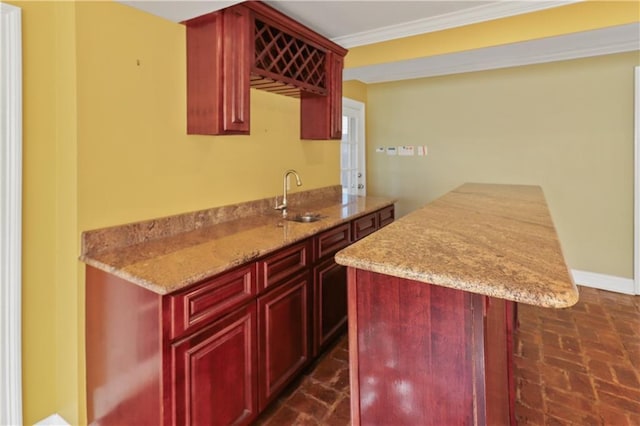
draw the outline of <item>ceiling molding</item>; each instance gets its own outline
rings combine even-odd
[[[358,80],[368,84],[479,71],[581,58],[640,50],[640,22],[624,25],[540,39],[460,52],[382,64],[344,69],[343,81]]]
[[[370,44],[457,27],[528,13],[579,2],[583,0],[551,0],[547,1],[501,1],[475,7],[430,18],[426,18],[353,34],[346,36],[333,38],[332,41],[346,48],[350,48]]]

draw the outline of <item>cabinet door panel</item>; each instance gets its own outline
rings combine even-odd
[[[249,134],[250,128],[249,79],[253,46],[250,36],[252,26],[248,10],[242,7],[217,11],[186,21],[187,61],[187,134],[219,135],[226,134]]]
[[[307,240],[284,249],[280,250],[274,254],[267,257],[263,260],[258,262],[259,276],[259,291],[275,286],[282,282],[283,280],[308,268],[310,260],[310,247]]]
[[[222,121],[223,133],[228,134],[249,134],[250,126],[250,76],[251,60],[253,53],[253,43],[250,39],[252,24],[248,9],[237,7],[223,11],[225,32],[224,43],[223,76],[224,80],[223,91],[223,117]]]
[[[318,354],[331,340],[346,330],[347,314],[347,289],[346,282],[347,278],[345,266],[336,264],[332,257],[315,267],[314,278],[314,356]]]
[[[377,213],[372,213],[354,220],[353,223],[353,228],[354,242],[374,232],[378,229]]]
[[[257,416],[257,387],[255,367],[257,362],[256,343],[256,311],[255,304],[250,304],[195,334],[172,345],[171,351],[174,376],[174,420],[177,425],[215,425],[248,424]]]
[[[260,358],[259,363],[260,382],[259,387],[259,406],[262,411],[308,362],[310,358],[309,343],[309,274],[305,273],[290,280],[258,299],[259,335]]]

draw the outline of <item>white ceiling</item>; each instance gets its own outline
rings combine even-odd
[[[464,0],[400,0],[266,0],[265,2],[333,41],[347,48],[462,26],[574,3],[583,0],[500,0],[496,1]],[[345,69],[344,80],[358,80],[368,83],[373,83],[492,69],[640,50],[640,24],[636,23],[573,34],[437,56]],[[240,2],[226,0],[114,0],[121,3],[178,23]]]
[[[581,0],[511,0],[489,1],[472,0],[468,1],[452,0],[439,1],[435,0],[388,1],[376,0],[372,1],[364,0],[349,1],[345,0],[269,0],[265,2],[326,37],[347,48],[412,35],[470,24],[544,9],[572,3]],[[180,22],[240,2],[221,0],[182,1],[178,0],[116,0],[122,3],[175,22]]]

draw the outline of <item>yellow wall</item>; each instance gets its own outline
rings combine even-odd
[[[55,8],[53,4],[16,4],[22,8],[23,32],[23,243],[22,293],[23,385],[25,422],[32,423],[40,415],[44,416],[57,411],[56,390],[57,382],[55,349],[57,345],[56,306],[57,287],[55,282],[56,270],[56,144],[56,112],[55,39],[51,35],[56,33]],[[38,31],[29,30],[29,22],[38,24]]]
[[[367,98],[367,85],[359,81],[353,80],[351,81],[343,82],[343,96],[366,104]]]
[[[339,183],[339,144],[334,141],[299,141],[299,100],[255,90],[251,90],[251,136],[186,136],[185,51],[184,27],[126,7],[107,3],[87,3],[78,5],[77,46],[78,68],[79,189],[80,229],[87,229],[178,213],[275,195],[281,191],[282,173],[289,168],[295,168],[301,175],[304,190]]]
[[[72,424],[85,422],[84,359],[84,266],[78,261],[80,233],[84,230],[276,195],[280,191],[281,173],[291,166],[301,172],[305,190],[339,183],[339,147],[336,142],[299,140],[298,101],[252,90],[252,136],[225,137],[185,136],[185,65],[184,32],[181,26],[111,2],[33,2],[10,0],[23,9],[24,158],[23,239],[23,399],[25,424],[31,424],[57,411]],[[348,66],[386,61],[394,57],[384,45],[372,51],[362,48],[354,49],[347,58]],[[465,28],[447,34],[453,41],[440,47],[453,52],[469,46]],[[345,89],[345,95],[365,102],[371,89],[356,84]],[[406,133],[393,133],[394,141],[406,137]],[[485,27],[481,32],[503,34]],[[554,25],[565,25],[564,21],[553,19]]]
[[[620,56],[625,62],[610,56],[555,65],[543,65],[367,86],[364,91],[367,105],[367,171],[369,194],[399,196],[398,211],[402,215],[467,180],[506,182],[543,183],[548,194],[571,268],[631,278],[633,266],[633,168],[633,120],[633,66],[640,62],[638,51]],[[636,22],[640,21],[640,1],[586,1],[528,14],[354,48],[347,54],[346,67],[356,67],[461,51]],[[427,159],[386,158],[374,153],[375,147],[390,145],[427,145],[431,153]],[[363,90],[353,82],[346,83],[359,94]],[[545,122],[545,127],[528,131],[537,122]]]
[[[86,422],[84,367],[84,266],[78,261],[80,232],[89,229],[272,196],[280,193],[282,172],[294,167],[304,180],[302,190],[339,184],[339,144],[334,141],[300,141],[299,136],[299,100],[257,91],[251,91],[251,136],[215,137],[186,135],[185,60],[185,39],[183,26],[111,2],[11,2],[23,9],[24,93],[24,167],[23,338],[24,422],[29,425],[57,411],[72,424]]]
[[[634,67],[640,65],[638,51],[623,54],[482,72],[371,85],[367,89],[367,165],[369,194],[398,197],[397,210],[401,216],[465,182],[508,183],[542,185],[570,268],[629,278],[633,276],[633,95]],[[376,153],[376,146],[427,145],[427,157],[402,157]]]

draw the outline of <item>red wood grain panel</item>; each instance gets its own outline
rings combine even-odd
[[[509,380],[509,352],[508,348],[509,342],[506,323],[508,314],[506,301],[501,299],[486,297],[487,302],[485,344],[485,373],[486,379],[487,423],[491,425],[510,425],[510,415],[509,411],[510,403]]]
[[[374,232],[378,229],[378,214],[379,213],[375,212],[356,219],[352,221],[353,226],[353,230],[354,242]]]
[[[257,304],[258,308],[259,362],[259,383],[258,387],[259,401],[260,412],[285,388],[310,361],[310,335],[311,331],[310,296],[309,290],[310,280],[308,272],[291,279],[259,298]]]
[[[314,310],[314,320],[313,357],[321,351],[335,338],[345,331],[347,320],[347,304],[346,267],[335,263],[334,258],[328,258],[314,268],[314,291],[313,296]]]
[[[161,301],[159,295],[95,268],[86,266],[86,343],[87,415],[89,424],[110,425],[135,424],[142,425],[161,425],[161,390],[160,375],[162,358],[161,353],[160,311]]]
[[[311,249],[309,239],[302,242],[280,250],[258,262],[258,290],[261,294],[267,289],[282,283],[285,279],[309,268],[311,260]]]
[[[339,250],[348,246],[351,242],[351,226],[349,223],[345,223],[329,230],[323,232],[314,238],[316,248],[315,249],[315,256],[316,260],[320,260],[326,256],[333,255]]]
[[[189,287],[183,291],[167,296],[170,311],[167,318],[171,333],[170,338],[176,338],[186,333],[193,332],[224,314],[254,299],[256,294],[256,268],[255,263],[251,263]]]
[[[380,425],[384,424],[405,425],[485,424],[483,405],[484,384],[483,373],[478,367],[483,365],[484,355],[482,296],[462,291],[350,268],[349,281],[350,354],[352,373],[352,424]]]
[[[175,390],[173,405],[175,425],[200,425],[223,426],[232,424],[237,425],[249,425],[256,417],[258,412],[257,395],[257,379],[256,364],[257,360],[256,335],[256,308],[254,303],[225,317],[204,329],[172,345],[171,357],[174,374],[172,382]]]

